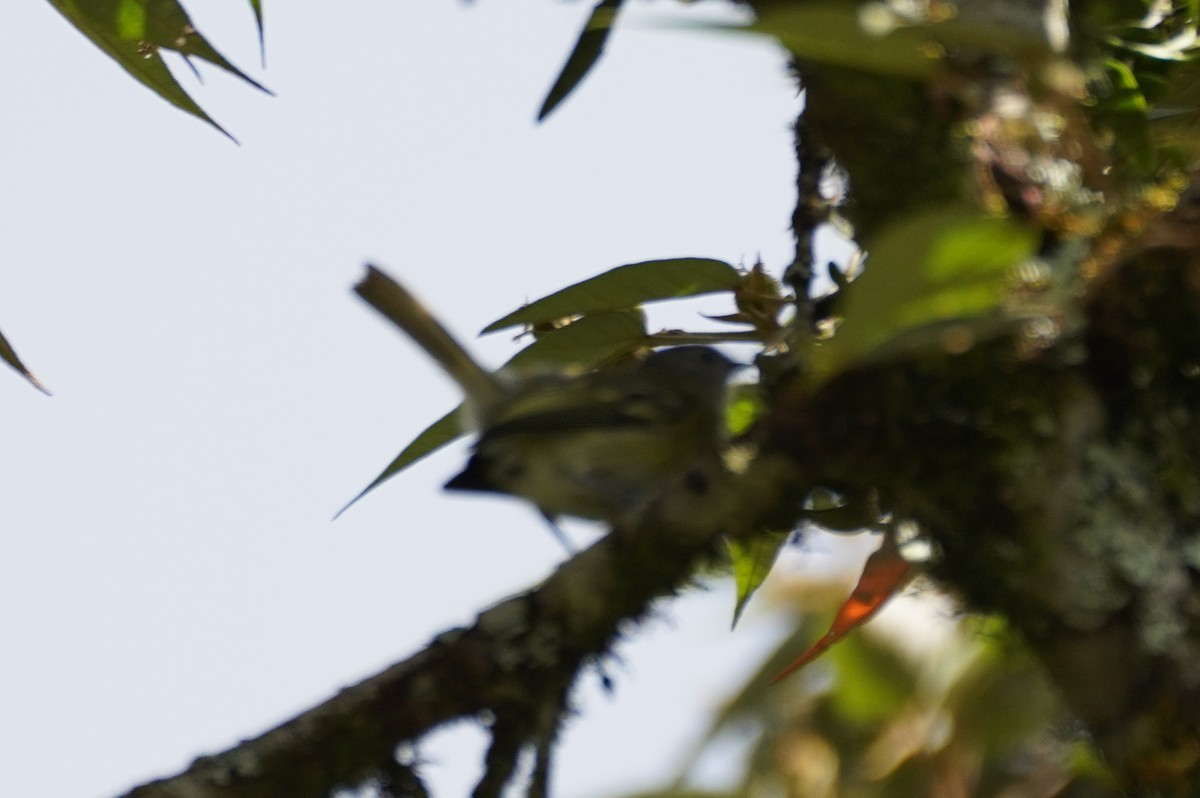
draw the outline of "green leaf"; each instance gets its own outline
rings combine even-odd
[[[559,370],[571,366],[588,370],[606,361],[632,352],[644,342],[646,335],[643,314],[635,309],[589,315],[561,329],[543,335],[511,358],[502,368],[517,371]],[[430,425],[400,452],[377,477],[335,515],[335,519],[381,484],[464,434],[460,405]]]
[[[589,369],[631,353],[643,345],[646,337],[645,316],[638,308],[592,313],[556,330],[543,334],[527,347],[516,354],[503,367],[517,372],[560,369],[570,367]]]
[[[45,387],[30,371],[23,363],[13,348],[1,332],[0,335],[0,359],[2,359],[27,379],[36,388],[49,396],[50,392]]]
[[[964,666],[945,698],[944,706],[954,720],[957,736],[986,751],[1010,750],[1050,726],[1061,709],[1055,694],[1030,654],[1022,649],[1010,630],[1007,641],[981,635],[975,654]],[[978,707],[989,707],[989,712],[978,712]],[[1020,701],[1011,700],[1019,695]]]
[[[699,295],[735,289],[741,277],[734,267],[722,261],[704,258],[677,258],[622,265],[584,281],[577,283],[520,308],[485,327],[484,334],[522,324],[535,324],[598,311],[627,309],[652,301]]]
[[[563,68],[551,88],[537,116],[539,122],[545,119],[576,87],[598,61],[614,25],[623,0],[602,0],[594,8]]]
[[[464,432],[461,421],[461,405],[427,427],[393,459],[381,473],[356,496],[334,515],[334,520],[370,492],[383,483],[410,466],[460,437]]]
[[[1039,63],[1051,54],[1044,36],[1034,32],[1013,29],[974,20],[965,15],[935,21],[914,19],[895,12],[886,3],[811,0],[803,3],[780,3],[762,4],[756,7],[757,19],[748,26],[704,23],[689,26],[770,36],[799,59],[878,74],[914,80],[926,80],[933,77],[946,53],[960,48],[1012,58],[1025,63]]]
[[[48,0],[61,14],[136,79],[177,107],[205,121],[224,134],[229,136],[180,86],[164,63],[160,50],[174,50],[186,57],[197,57],[238,77],[265,92],[265,88],[232,65],[194,28],[189,17],[176,0]]]
[[[921,79],[931,76],[938,62],[930,35],[920,26],[898,26],[887,32],[869,32],[864,25],[862,7],[857,3],[833,2],[807,2],[794,4],[770,4],[759,11],[758,19],[748,27],[748,31],[768,34],[799,58],[877,73]],[[886,13],[885,7],[879,3],[876,10]]]
[[[826,653],[837,675],[830,697],[837,713],[845,722],[874,727],[897,715],[901,708],[910,704],[924,671],[920,666],[901,652],[895,644],[862,634],[860,626],[858,633],[848,635]]]
[[[754,538],[744,543],[739,541],[728,540],[727,545],[737,590],[737,598],[733,615],[732,627],[736,625],[750,598],[763,582],[774,564],[779,552],[788,540],[790,532],[767,531],[756,534]]]
[[[883,230],[867,247],[868,257],[865,274],[848,287],[843,321],[832,340],[819,344],[814,351],[814,373],[824,377],[868,356],[885,357],[920,346],[943,342],[947,327],[981,335],[1004,327],[1012,318],[1003,307],[1014,281],[1015,268],[1034,254],[1039,238],[1036,230],[1015,220],[987,216],[971,205],[951,205],[916,211]]]
[[[1117,59],[1109,58],[1104,63],[1111,79],[1113,93],[1103,101],[1105,108],[1115,112],[1134,113],[1144,116],[1147,110],[1147,103],[1134,73],[1130,67]]]
[[[767,409],[760,385],[756,383],[740,383],[729,386],[729,398],[726,404],[725,413],[726,426],[731,435],[737,436],[748,431],[753,424]]]

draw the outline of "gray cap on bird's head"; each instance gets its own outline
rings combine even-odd
[[[652,370],[659,373],[724,381],[730,373],[744,365],[731,360],[714,348],[701,345],[685,345],[658,350],[652,353],[640,364],[640,368]]]
[[[701,345],[684,345],[655,351],[638,365],[637,372],[652,375],[655,381],[671,380],[689,385],[691,390],[700,390],[703,394],[719,399],[724,393],[726,383],[731,373],[744,365],[731,360],[714,348]]]

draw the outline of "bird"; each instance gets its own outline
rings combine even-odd
[[[660,349],[643,358],[609,368],[576,374],[560,371],[522,375],[489,371],[480,364],[410,292],[372,265],[354,290],[416,342],[463,389],[465,422],[478,433],[467,464],[443,486],[448,490],[508,494],[531,502],[564,541],[557,519],[571,517],[614,523],[648,503],[669,482],[685,475],[693,465],[719,457],[725,442],[724,405],[728,378],[739,365],[708,345],[685,345]]]
[[[718,455],[724,443],[724,405],[726,381],[737,365],[711,346],[689,345],[658,350],[630,366],[559,378],[533,378],[481,414],[480,432],[467,466],[444,485],[450,490],[508,493],[530,499],[548,519],[569,516],[611,522],[636,509],[655,494],[665,479],[682,474],[693,464]]]

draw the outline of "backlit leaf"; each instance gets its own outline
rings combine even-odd
[[[814,660],[851,631],[868,620],[886,604],[887,600],[907,584],[913,573],[913,568],[901,555],[899,549],[891,538],[886,537],[880,548],[868,558],[855,589],[839,610],[826,634],[776,676],[771,682],[777,682]]]
[[[761,585],[773,566],[779,552],[789,539],[790,532],[766,532],[756,535],[753,540],[744,543],[733,540],[726,541],[737,590],[737,597],[733,615],[732,627],[736,625],[750,598]]]
[[[748,431],[756,420],[768,409],[764,399],[761,387],[756,383],[740,383],[729,386],[729,397],[726,404],[725,413],[725,422],[730,434],[734,436],[740,435]]]

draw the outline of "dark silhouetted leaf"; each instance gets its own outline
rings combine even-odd
[[[538,121],[544,120],[576,87],[588,73],[599,59],[615,22],[623,0],[602,0],[593,9],[568,59],[549,92],[537,116]]]
[[[260,53],[264,64],[265,62],[265,40],[263,22],[263,13],[261,0],[249,0],[254,13],[258,32],[260,47]]]
[[[726,262],[705,258],[678,258],[623,265],[539,299],[488,325],[482,333],[489,333],[516,325],[548,322],[580,314],[632,308],[647,302],[736,289],[740,278],[738,271]]]
[[[29,370],[23,363],[5,337],[0,332],[0,357],[14,369],[24,376],[27,380],[39,390],[48,395],[51,394],[46,388]]]

